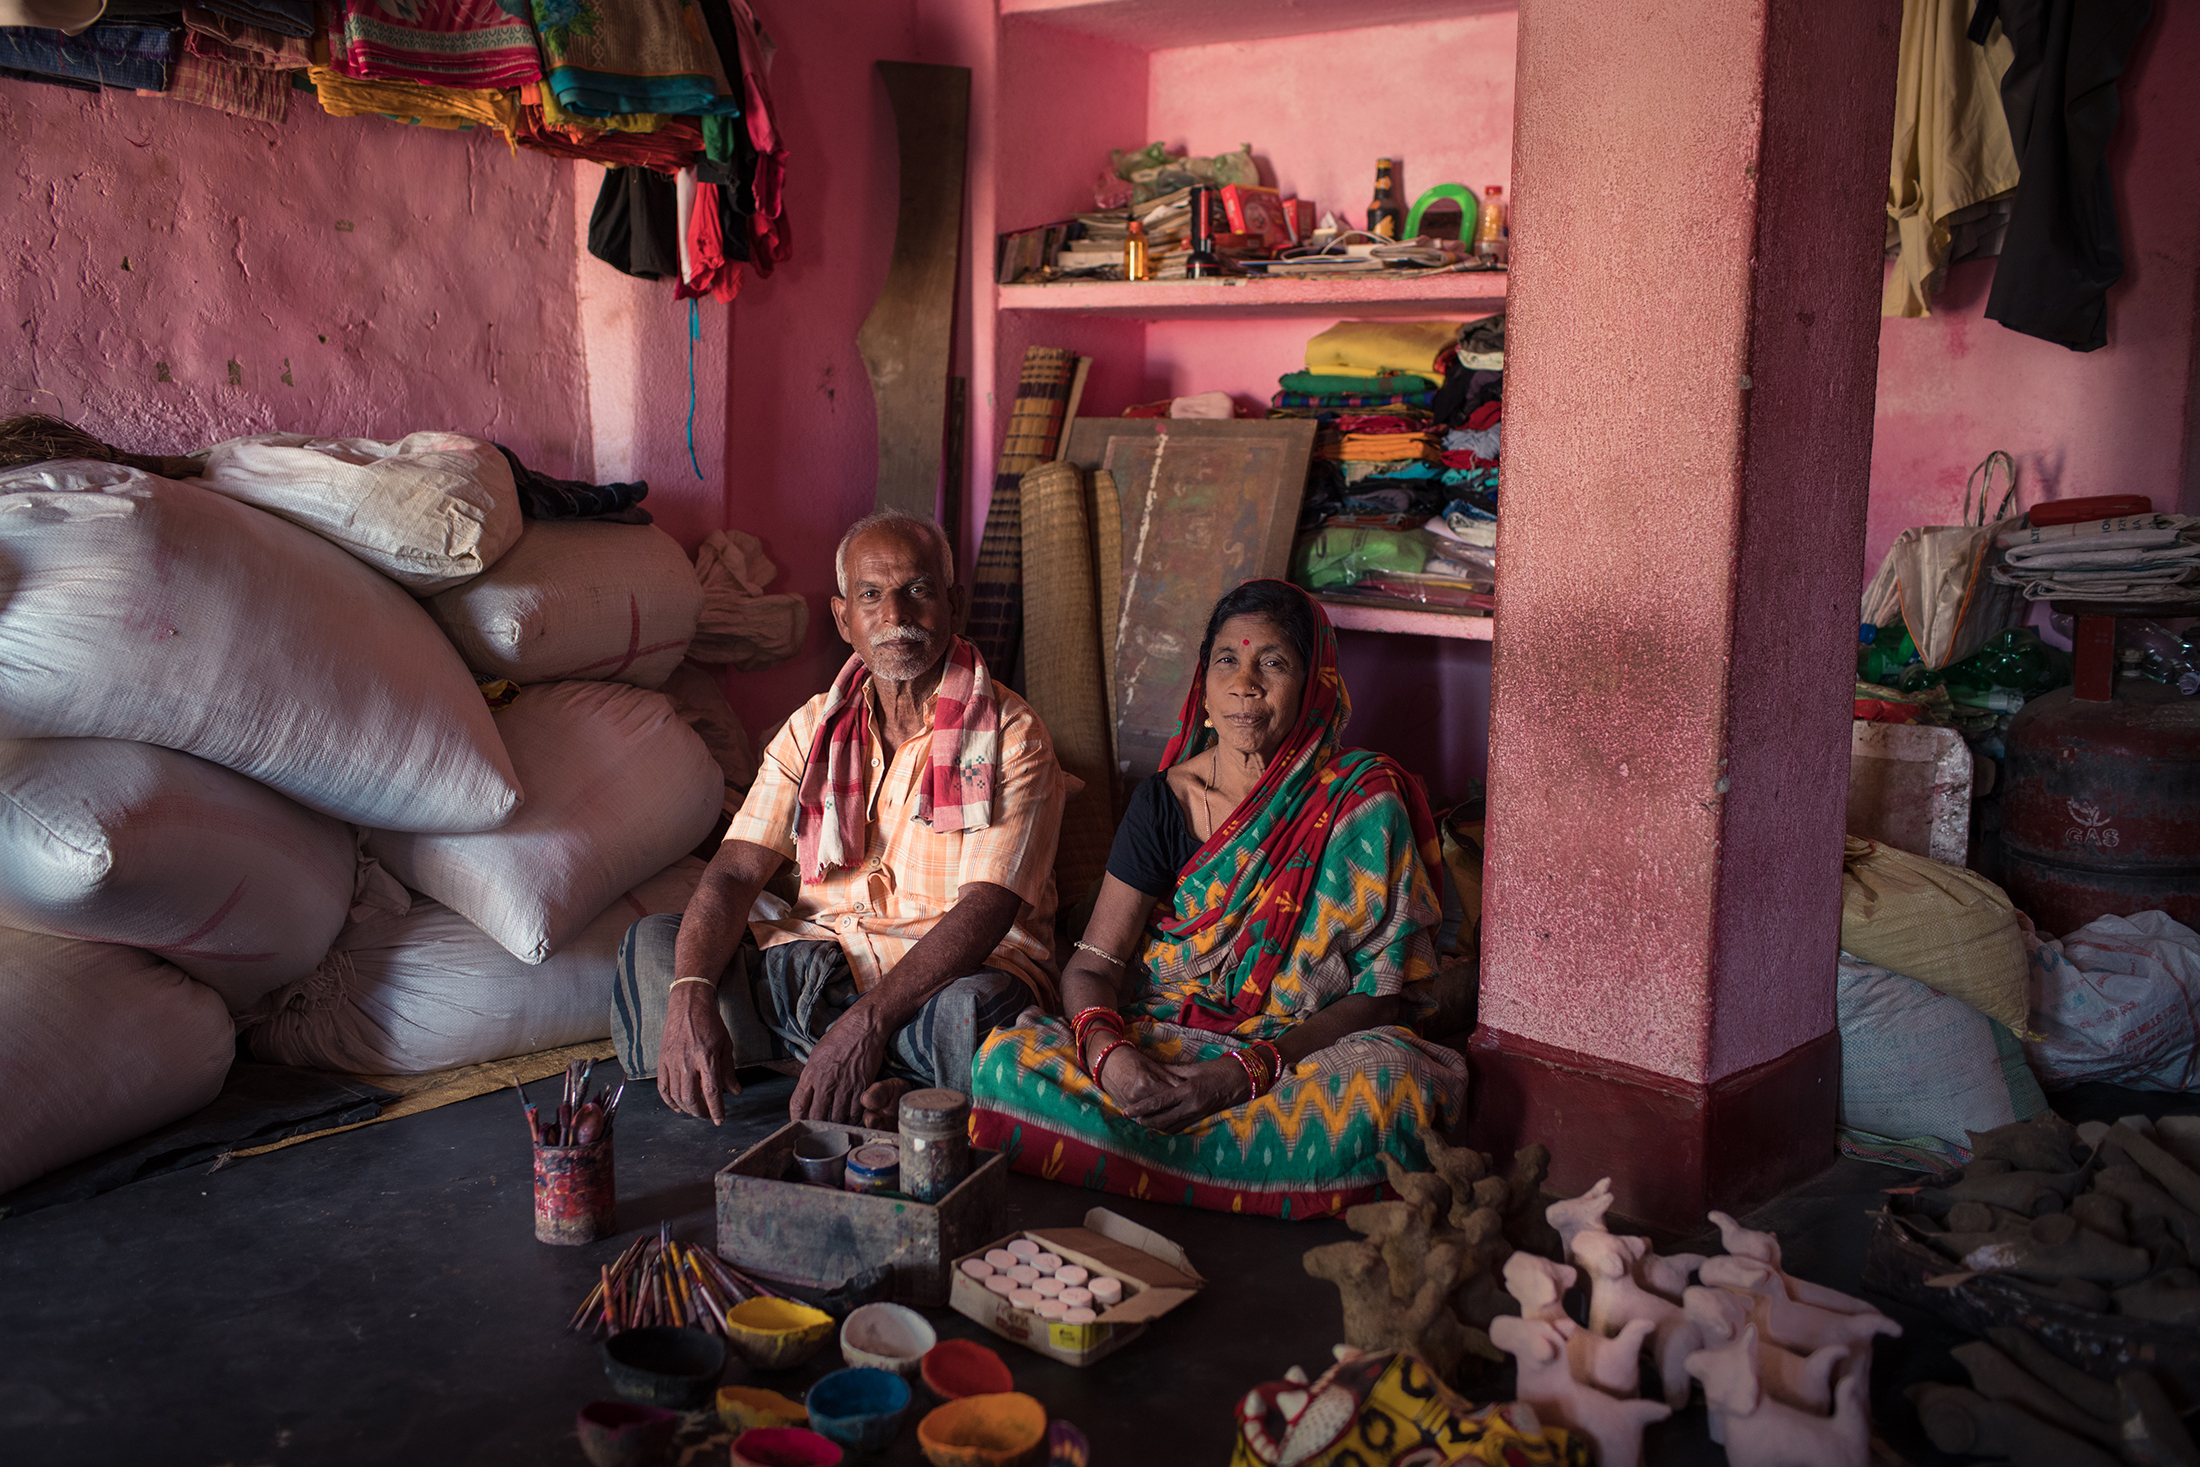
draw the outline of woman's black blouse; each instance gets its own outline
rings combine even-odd
[[[1166,772],[1158,772],[1142,782],[1134,792],[1116,834],[1107,867],[1109,873],[1134,890],[1167,900],[1176,889],[1179,872],[1201,846],[1168,784]]]

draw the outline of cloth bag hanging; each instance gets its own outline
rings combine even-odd
[[[1900,533],[1861,599],[1861,620],[1879,626],[1892,625],[1898,612],[1927,668],[1940,669],[1975,654],[1990,636],[2020,621],[2021,590],[1996,583],[1990,571],[1999,558],[1995,537],[2026,522],[2023,515],[2008,516],[2017,492],[2017,470],[2011,456],[1996,449],[1967,478],[1961,524],[1912,527]],[[2007,486],[1991,521],[1986,517],[1996,465],[2007,475]],[[1976,521],[1970,504],[1974,486],[1979,490]]]

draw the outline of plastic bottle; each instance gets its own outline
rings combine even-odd
[[[1148,244],[1142,222],[1133,219],[1129,226],[1125,244],[1124,273],[1127,281],[1142,281],[1150,278],[1150,260]]]
[[[2155,681],[2173,686],[2187,696],[2200,694],[2200,658],[2195,658],[2188,647],[2188,640],[2151,620],[2127,617],[2119,621],[2117,629],[2119,656],[2129,662],[2135,653],[2139,673]]]
[[[1501,186],[1491,185],[1485,187],[1476,229],[1475,252],[1478,258],[1490,263],[1504,263],[1509,253],[1509,235]]]

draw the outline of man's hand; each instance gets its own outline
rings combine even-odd
[[[791,1119],[857,1123],[862,1116],[862,1096],[881,1075],[893,1032],[881,1021],[878,1006],[862,998],[832,1022],[806,1060],[789,1106]]]
[[[1248,1100],[1251,1084],[1242,1066],[1227,1054],[1199,1064],[1161,1066],[1176,1082],[1167,1090],[1154,1092],[1124,1107],[1127,1114],[1152,1131],[1179,1132],[1207,1117]]]
[[[739,1093],[731,1038],[717,1009],[715,993],[707,983],[683,983],[675,985],[668,998],[666,1022],[658,1059],[657,1083],[661,1098],[672,1110],[693,1116],[708,1116],[716,1125],[723,1121],[722,1093]]]

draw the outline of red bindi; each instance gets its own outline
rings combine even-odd
[[[1241,639],[1241,645],[1246,646],[1250,645],[1249,639]]]

